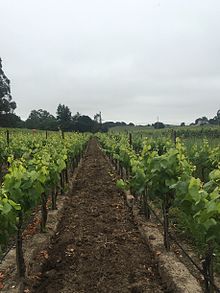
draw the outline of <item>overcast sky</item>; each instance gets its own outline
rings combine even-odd
[[[13,98],[17,103],[16,114],[26,119],[32,109],[45,109],[55,115],[58,103],[69,105],[73,115],[77,112],[92,116],[101,110],[104,120],[115,120],[145,124],[155,122],[158,116],[160,121],[167,123],[191,122],[204,115],[211,119],[220,107],[220,0],[214,0],[41,0],[0,0],[0,56],[3,62],[3,69],[10,80]]]

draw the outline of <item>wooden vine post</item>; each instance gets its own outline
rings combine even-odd
[[[214,287],[213,289],[214,279],[213,262],[214,254],[214,250],[213,246],[211,242],[209,242],[208,245],[203,263],[202,263],[204,275],[205,277],[205,292],[208,293],[214,293]]]
[[[17,232],[16,237],[16,255],[17,273],[19,278],[24,278],[25,276],[26,269],[25,264],[23,252],[22,245],[22,229],[23,219],[23,215],[22,211],[19,211],[18,214]]]
[[[176,145],[176,141],[177,135],[176,130],[172,129],[172,131],[171,138],[174,144],[175,145]]]
[[[46,207],[47,201],[47,196],[45,192],[44,191],[41,195],[41,231],[43,234],[46,230],[47,214],[48,216],[47,209],[47,205]]]
[[[150,210],[148,204],[148,193],[147,188],[145,188],[143,196],[143,206],[144,214],[147,220],[151,219],[150,218]]]
[[[6,131],[6,137],[7,145],[9,148],[10,142],[10,133],[8,129]],[[7,161],[7,166],[10,167],[10,163],[8,162]]]
[[[129,133],[129,145],[132,146],[132,133]]]
[[[170,251],[170,247],[169,230],[169,214],[170,202],[169,193],[165,193],[164,198],[162,204],[163,217],[163,221],[164,239],[164,245],[167,251]]]
[[[10,144],[10,133],[8,129],[6,131],[6,136],[7,146],[11,145]]]
[[[68,160],[66,160],[66,167],[64,173],[65,171],[65,177],[66,183],[67,185],[69,181],[68,176]]]
[[[57,192],[56,187],[53,187],[51,191],[52,205],[52,210],[56,210],[57,209],[56,202],[57,196]]]
[[[60,174],[60,185],[61,189],[60,189],[62,196],[64,193],[64,175],[63,170]]]

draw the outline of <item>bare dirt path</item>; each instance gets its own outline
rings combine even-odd
[[[124,202],[123,197],[115,186],[115,176],[108,162],[99,148],[95,139],[89,141],[89,145],[80,168],[65,210],[56,238],[54,238],[51,246],[48,252],[49,256],[47,261],[43,268],[41,279],[30,288],[31,292],[51,293],[58,292],[90,292],[121,292],[119,293],[130,292],[136,293],[143,292],[164,292],[153,258],[146,245],[143,241],[133,221],[130,213]]]

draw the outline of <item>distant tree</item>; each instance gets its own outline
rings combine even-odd
[[[161,122],[157,122],[151,125],[156,129],[160,129],[165,128],[165,125]]]
[[[185,122],[181,122],[180,126],[185,126]]]
[[[32,110],[28,118],[25,123],[26,127],[31,129],[33,128],[45,130],[57,130],[57,123],[56,118],[47,111],[42,109],[38,109],[40,110]]]
[[[108,128],[115,127],[116,126],[114,122],[105,122],[102,124],[101,130],[102,132],[106,132],[110,129]]]
[[[214,117],[215,123],[215,124],[220,125],[220,108],[217,112],[216,116]]]
[[[77,119],[73,120],[73,130],[81,132],[95,132],[96,130],[96,124],[97,122],[93,120],[88,116],[84,115],[80,116]]]
[[[216,116],[213,118],[209,119],[209,124],[213,125],[217,125],[218,123],[217,117]]]
[[[108,121],[110,122],[106,122],[102,123],[101,131],[103,132],[107,132],[110,128],[120,126],[118,127],[123,126],[128,126],[129,124],[124,123],[126,122],[116,122]],[[133,123],[133,125],[130,123],[130,126],[135,126],[134,125]]]
[[[3,127],[20,127],[23,125],[21,120],[18,116],[14,114],[14,110],[16,109],[16,103],[12,100],[10,88],[10,81],[5,74],[2,68],[2,61],[0,57],[0,126]]]
[[[81,115],[78,111],[73,117],[73,119],[76,119],[80,117]]]
[[[16,108],[16,103],[13,101],[12,100],[10,89],[10,81],[6,76],[2,68],[2,61],[0,57],[0,114],[2,114],[13,113],[13,112]]]
[[[127,125],[130,126],[135,126],[134,123],[131,122]]]
[[[62,105],[63,104],[59,104],[57,108],[57,119],[58,125],[62,131],[68,131],[72,130],[72,121],[71,112],[68,106]]]
[[[19,116],[18,116],[13,113],[7,113],[3,114],[0,114],[0,125],[1,127],[5,127],[10,128],[10,127],[15,128],[21,128],[25,127],[24,123]]]
[[[197,118],[195,121],[195,125],[202,125],[209,124],[216,125],[220,125],[220,109],[219,109],[214,117],[209,119],[205,116],[204,116],[201,118]]]
[[[204,125],[209,123],[209,121],[207,117],[205,116],[201,117],[203,118],[199,118],[195,120],[195,124],[198,125]]]
[[[102,126],[102,119],[101,112],[98,113],[97,112],[94,116],[94,119],[93,132],[97,132],[101,130]]]

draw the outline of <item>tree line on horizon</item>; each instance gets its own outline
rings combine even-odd
[[[87,132],[108,131],[109,128],[117,126],[135,126],[132,122],[128,124],[124,122],[106,122],[102,123],[101,114],[99,113],[95,114],[93,119],[86,115],[82,115],[78,112],[73,116],[69,107],[65,105],[60,103],[57,108],[56,117],[51,114],[46,110],[42,109],[36,110],[32,110],[28,117],[26,121],[22,121],[20,117],[15,114],[14,112],[17,106],[15,101],[12,100],[10,88],[10,81],[5,74],[2,68],[2,61],[0,57],[0,127],[25,128],[33,129],[52,130],[72,131]],[[199,118],[195,120],[195,123],[191,123],[191,125],[203,125],[205,124],[220,125],[220,110],[218,110],[216,116],[210,119],[206,117]],[[167,125],[161,122],[157,122],[151,125],[155,128],[163,128]],[[182,121],[181,126],[183,126],[186,124]]]
[[[54,130],[71,131],[88,132],[107,131],[110,127],[117,126],[121,126],[128,125],[124,122],[109,122],[101,123],[100,113],[95,114],[93,119],[86,115],[82,115],[78,112],[73,116],[69,107],[63,104],[58,105],[56,113],[56,117],[51,114],[46,110],[42,109],[36,110],[32,110],[25,122],[19,117],[14,112],[17,106],[15,102],[12,99],[10,88],[10,81],[5,74],[2,68],[2,61],[0,57],[0,127],[17,128],[41,129],[44,130]],[[135,124],[130,123],[131,126]]]
[[[69,107],[63,104],[59,104],[56,113],[56,117],[51,114],[47,111],[42,109],[36,110],[32,110],[28,118],[24,123],[25,127],[31,129],[35,128],[45,130],[51,130],[55,131],[57,130],[68,131],[89,132],[108,131],[109,127],[127,125],[127,124],[123,122],[108,122],[102,123],[101,118],[101,114],[99,113],[95,114],[93,119],[86,115],[82,115],[78,112],[73,116],[69,108]]]

